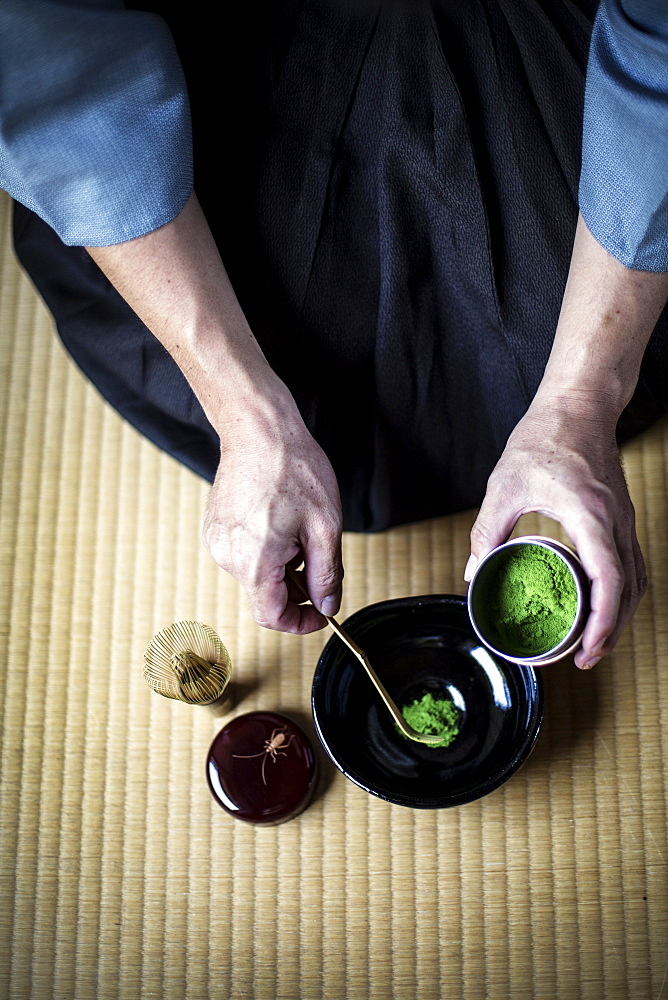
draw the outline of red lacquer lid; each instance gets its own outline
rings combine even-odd
[[[207,780],[213,796],[220,806],[235,818],[258,824],[277,824],[295,817],[308,805],[315,787],[317,774],[317,759],[311,743],[298,725],[287,717],[273,712],[252,712],[236,717],[218,733],[210,748],[207,759]]]

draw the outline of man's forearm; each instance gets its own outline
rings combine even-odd
[[[194,193],[180,214],[169,224],[143,237],[113,246],[88,248],[89,253],[140,318],[171,354],[190,383],[214,428],[222,435],[240,420],[248,418],[274,421],[278,414],[287,421],[298,420],[296,408],[285,386],[272,371],[250,329],[232,288],[205,219]]]
[[[88,251],[144,323],[165,346],[184,373],[221,440],[220,464],[208,499],[202,538],[217,564],[232,574],[246,589],[256,621],[264,626],[290,632],[308,632],[324,627],[324,615],[334,615],[339,609],[343,573],[341,555],[341,507],[335,474],[324,452],[310,435],[286,386],[270,368],[248,325],[228,279],[206,222],[194,195],[174,221],[147,236],[114,246]],[[305,581],[313,605],[301,605],[301,594],[293,592],[286,578],[286,567],[295,559],[305,562]]]
[[[552,352],[536,400],[536,404],[562,402],[572,411],[607,417],[616,422],[634,392],[646,346],[663,307],[668,299],[668,275],[627,269],[599,245],[579,218],[570,271]]]
[[[519,517],[530,511],[538,511],[560,522],[579,554],[591,584],[590,612],[575,663],[587,669],[612,649],[646,589],[646,573],[635,530],[634,511],[623,474],[615,434],[618,418],[633,394],[646,346],[668,294],[668,275],[628,270],[597,244],[580,219],[558,328],[545,374],[532,405],[512,433],[503,454],[489,480],[485,499],[471,533],[472,547],[466,576],[469,580],[477,562],[509,536]]]

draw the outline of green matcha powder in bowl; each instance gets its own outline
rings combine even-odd
[[[525,536],[510,541],[496,548],[480,562],[471,581],[468,598],[469,614],[473,628],[486,646],[515,663],[537,665],[552,663],[575,651],[580,643],[588,610],[589,583],[577,554],[563,543],[540,536]]]
[[[418,733],[441,736],[441,741],[429,745],[435,748],[444,748],[449,746],[458,735],[460,726],[460,713],[451,698],[435,698],[430,692],[426,692],[421,698],[412,700],[402,707],[402,714],[407,723]],[[402,735],[404,739],[408,739],[397,726],[397,731]]]

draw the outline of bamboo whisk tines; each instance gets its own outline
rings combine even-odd
[[[162,630],[153,637],[144,657],[144,677],[151,688],[163,696],[195,705],[211,704],[222,696],[230,677],[232,668],[229,654],[219,637],[210,627],[199,622],[184,621],[175,623]]]

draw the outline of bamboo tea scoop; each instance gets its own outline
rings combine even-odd
[[[413,729],[406,721],[373,668],[366,654],[333,617],[325,616],[328,624],[364,667],[370,679],[401,732],[408,738],[414,741],[433,746],[442,742],[443,737],[439,735],[422,734]],[[300,574],[291,567],[287,565],[286,574],[309,602],[310,598]]]

